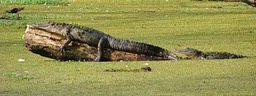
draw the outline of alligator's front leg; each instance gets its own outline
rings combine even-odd
[[[67,46],[71,43],[71,39],[68,37],[66,42],[61,46],[59,51],[63,54],[65,51],[66,46]]]
[[[102,37],[98,43],[97,49],[98,51],[97,57],[93,60],[96,61],[101,61],[103,52],[103,49],[107,47],[108,43],[108,42],[107,38],[103,37]]]

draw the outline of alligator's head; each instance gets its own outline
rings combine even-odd
[[[199,51],[199,50],[192,48],[185,48],[178,51],[178,52],[182,54],[184,54],[189,57],[194,58],[205,59],[204,56],[203,52]]]
[[[32,24],[32,26],[37,28],[40,29],[50,32],[58,34],[63,35],[65,36],[69,30],[70,25],[65,23],[41,23],[37,24]]]

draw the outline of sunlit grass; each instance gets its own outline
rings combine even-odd
[[[69,2],[66,0],[0,0],[0,4],[7,5],[30,5],[45,4],[51,4],[49,5],[54,4],[66,4]]]
[[[109,0],[73,0],[69,6],[57,5],[26,5],[24,10],[18,13],[23,18],[20,20],[0,20],[0,66],[0,95],[67,95],[71,96],[84,95],[118,96],[126,95],[130,96],[134,95],[138,96],[153,95],[256,95],[255,85],[256,73],[255,69],[256,43],[256,20],[255,9],[248,6],[244,6],[240,3],[232,2],[199,2],[187,0]],[[22,38],[27,24],[35,22],[47,22],[49,21],[62,22],[82,25],[94,28],[116,37],[135,41],[144,42],[160,46],[165,48],[180,56],[175,50],[186,47],[190,47],[205,51],[224,51],[249,56],[249,58],[239,59],[215,60],[191,60],[169,61],[143,61],[121,62],[62,62],[43,57],[30,52],[24,47]],[[143,66],[147,62],[153,71],[151,72],[101,72],[105,69],[137,69]],[[1,15],[5,15],[4,11],[14,7],[25,5],[7,5],[1,4],[0,9]],[[223,8],[217,8],[214,6],[220,6]],[[23,58],[26,61],[18,61]]]

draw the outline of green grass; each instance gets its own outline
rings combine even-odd
[[[0,4],[7,5],[30,5],[45,4],[51,4],[49,5],[56,4],[67,4],[68,3],[67,0],[0,0]]]
[[[23,18],[20,20],[0,20],[0,82],[0,95],[7,96],[50,95],[50,96],[63,95],[87,95],[91,96],[95,95],[108,96],[136,95],[140,96],[151,95],[192,95],[196,96],[201,95],[256,95],[256,48],[256,18],[255,9],[242,3],[230,2],[199,2],[187,0],[160,0],[125,0],[121,1],[117,0],[74,0],[69,6],[47,5],[8,5],[2,4],[0,7],[0,15],[4,15],[5,10],[15,7],[20,7],[25,6],[25,9],[19,13]],[[26,25],[35,22],[47,22],[50,21],[73,23],[88,26],[105,32],[116,37],[137,41],[149,43],[163,47],[171,51],[180,56],[175,50],[186,47],[190,47],[205,51],[224,51],[248,56],[251,58],[222,60],[191,60],[169,61],[143,61],[121,62],[61,62],[47,58],[31,53],[24,47],[22,37],[24,33]],[[154,72],[101,72],[101,70],[108,69],[136,69],[141,67],[144,63],[148,63]],[[25,59],[25,62],[19,62],[18,59]],[[220,6],[223,8],[215,8],[215,6]]]

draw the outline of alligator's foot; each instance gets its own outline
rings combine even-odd
[[[63,46],[61,47],[60,47],[59,51],[61,54],[65,54],[65,49],[67,49]]]
[[[61,46],[59,51],[63,54],[65,53],[65,50],[67,46],[71,43],[71,39],[69,38],[67,38],[67,41]]]

